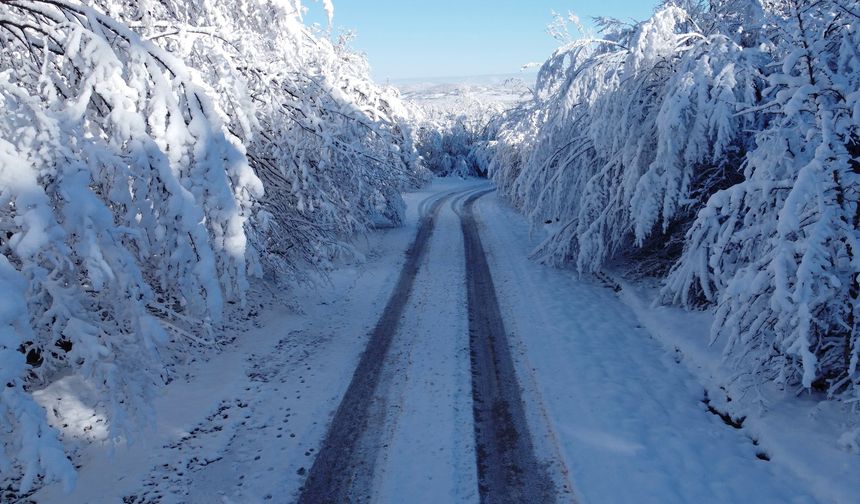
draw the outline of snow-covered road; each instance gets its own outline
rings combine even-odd
[[[463,302],[455,295],[451,297],[449,281],[462,279],[463,259],[438,253],[451,245],[451,219],[439,217],[455,193],[444,193],[422,202],[421,219],[415,239],[408,251],[398,281],[362,355],[349,386],[335,414],[326,438],[310,471],[299,500],[303,504],[326,502],[368,502],[381,493],[395,499],[405,491],[438,501],[461,500],[469,493],[469,485],[456,485],[470,472],[471,448],[462,412],[467,411],[465,371],[463,367],[465,333],[460,322],[464,319]],[[413,466],[417,471],[407,477],[399,468]],[[434,250],[435,261],[428,261],[428,250]]]
[[[551,502],[540,482],[551,481],[556,502],[633,503],[818,502],[795,476],[777,461],[760,460],[760,450],[744,431],[729,427],[703,404],[703,386],[653,339],[616,292],[599,282],[535,264],[526,257],[532,243],[525,220],[502,203],[485,182],[438,181],[425,192],[408,195],[409,224],[405,229],[381,231],[368,239],[366,263],[334,273],[330,285],[299,292],[304,312],[287,311],[279,304],[266,305],[257,327],[240,336],[236,345],[209,361],[189,365],[188,378],[169,385],[158,402],[159,425],[144,440],[115,450],[96,444],[83,447],[77,460],[82,464],[79,485],[70,497],[51,485],[33,497],[39,503],[152,503],[361,502],[404,503]],[[499,382],[492,404],[475,404],[473,394],[489,389],[483,372]],[[482,414],[505,402],[507,420],[490,421]],[[512,478],[497,467],[515,459],[521,474]],[[476,320],[494,311],[497,320]]]

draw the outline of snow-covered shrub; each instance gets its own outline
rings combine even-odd
[[[515,115],[498,140],[500,153],[493,160],[493,177],[517,206],[524,208],[535,223],[560,221],[559,230],[537,251],[545,260],[558,263],[573,262],[582,270],[595,270],[620,251],[643,242],[653,233],[666,231],[676,218],[683,217],[693,200],[700,203],[716,188],[736,176],[738,158],[748,143],[741,132],[747,127],[747,117],[734,117],[734,103],[755,92],[757,72],[744,48],[721,33],[700,34],[685,11],[671,5],[634,28],[608,24],[604,39],[575,41],[557,50],[539,72],[535,100]]]
[[[349,48],[349,34],[332,41],[302,24],[303,7],[299,1],[274,2],[249,0],[242,2],[222,0],[197,4],[178,1],[128,3],[123,17],[140,20],[138,29],[184,59],[212,87],[221,109],[227,112],[229,130],[244,144],[249,162],[267,189],[260,202],[263,212],[250,238],[266,267],[291,276],[300,275],[308,267],[325,268],[332,259],[352,251],[348,238],[374,224],[398,224],[402,218],[401,188],[419,185],[427,179],[418,165],[408,119],[410,113],[393,89],[379,86],[371,80],[366,59]]]
[[[67,487],[74,483],[75,475],[72,465],[67,458],[55,432],[47,423],[44,412],[25,389],[28,368],[25,356],[19,349],[27,340],[32,340],[33,336],[26,304],[27,284],[23,277],[9,262],[5,256],[0,255],[0,379],[5,385],[0,393],[0,426],[5,434],[3,449],[0,453],[0,472],[7,474],[20,464],[22,477],[18,488],[24,492],[29,491],[40,473],[49,479],[63,480]],[[0,157],[10,153],[0,151]],[[0,148],[6,147],[0,142]],[[4,163],[8,160],[0,158]]]
[[[723,0],[707,2],[666,2],[649,20],[633,25],[602,19],[602,38],[572,41],[559,48],[541,68],[534,100],[507,114],[494,144],[490,172],[502,193],[529,216],[535,225],[553,222],[551,235],[534,253],[548,263],[573,264],[582,271],[593,271],[619,256],[647,262],[667,242],[679,253],[664,254],[652,272],[667,272],[665,298],[688,306],[717,305],[713,339],[725,337],[727,358],[747,384],[773,381],[785,386],[827,389],[831,395],[860,394],[857,311],[859,293],[857,248],[860,159],[860,66],[858,1],[754,0]]]
[[[227,304],[243,305],[250,275],[297,275],[303,268],[322,267],[349,248],[350,237],[376,223],[399,224],[404,210],[399,190],[421,183],[423,177],[399,95],[372,83],[364,59],[350,51],[346,39],[334,43],[302,24],[304,9],[298,0],[225,1],[12,0],[0,2],[0,327],[0,371],[7,385],[0,397],[0,469],[4,481],[18,478],[18,490],[27,491],[39,476],[73,482],[73,471],[56,437],[28,392],[64,374],[77,374],[99,393],[114,440],[151,421],[150,398],[167,377],[164,365],[172,346],[208,339],[224,318]]]
[[[46,383],[63,369],[79,373],[100,390],[116,436],[132,422],[147,421],[152,388],[162,379],[157,346],[168,338],[156,316],[191,318],[218,323],[226,300],[241,299],[247,284],[245,225],[254,199],[262,194],[262,186],[245,159],[243,147],[224,127],[223,115],[211,101],[209,92],[182,62],[117,21],[86,5],[36,1],[5,3],[0,98],[0,137],[5,155],[0,170],[2,254],[24,277],[31,335],[20,349],[31,357],[30,383]],[[34,464],[24,456],[20,463]]]
[[[726,336],[729,356],[752,382],[765,377],[783,385],[822,388],[832,395],[848,394],[860,398],[858,297],[860,293],[860,204],[860,63],[859,2],[784,2],[774,5],[769,18],[774,28],[766,34],[772,42],[771,54],[779,65],[768,77],[760,108],[739,112],[764,116],[766,123],[755,136],[755,146],[744,159],[744,181],[715,194],[701,210],[687,236],[685,253],[668,279],[666,292],[687,304],[691,294],[701,295],[718,306],[713,337]]]

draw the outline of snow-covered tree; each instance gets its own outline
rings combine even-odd
[[[845,0],[725,0],[667,2],[648,20],[631,25],[601,18],[601,37],[568,41],[541,68],[534,100],[507,114],[494,145],[490,171],[501,191],[537,225],[553,222],[552,232],[534,254],[547,261],[593,272],[612,259],[660,263],[647,268],[652,274],[667,274],[665,297],[688,306],[717,305],[713,339],[726,341],[726,356],[746,384],[770,381],[803,389],[824,388],[832,395],[858,394],[857,308],[860,291],[857,274],[859,150],[858,2]]]
[[[439,177],[455,176],[462,177],[487,176],[489,162],[492,155],[488,147],[493,138],[497,137],[502,112],[508,107],[503,103],[483,100],[468,93],[456,97],[443,107],[425,105],[414,115],[416,123],[416,148],[422,159],[423,166]]]
[[[860,212],[860,61],[857,2],[786,2],[774,5],[772,37],[778,69],[769,76],[761,108],[740,112],[766,115],[768,124],[756,134],[755,147],[744,160],[744,181],[714,195],[702,209],[688,234],[684,254],[669,278],[666,291],[688,305],[693,294],[718,305],[713,337],[726,336],[728,355],[753,383],[764,377],[787,386],[819,387],[834,395],[847,393],[857,398],[860,391],[858,323]]]
[[[404,108],[395,92],[372,83],[365,59],[349,50],[348,39],[333,41],[303,24],[304,7],[299,0],[214,0],[210,2],[98,0],[0,0],[0,233],[0,285],[4,302],[0,315],[0,369],[8,385],[0,397],[0,470],[26,492],[39,475],[73,481],[73,471],[29,391],[64,374],[77,374],[99,394],[114,440],[151,421],[150,398],[168,376],[164,364],[183,345],[209,342],[231,304],[243,305],[251,276],[294,277],[308,268],[322,268],[339,255],[350,251],[349,239],[376,223],[399,224],[404,209],[399,190],[423,181]],[[327,0],[322,5],[331,17],[334,5]]]
[[[682,217],[692,200],[702,201],[713,189],[736,176],[738,158],[747,146],[742,132],[750,119],[734,115],[736,103],[755,98],[758,77],[755,56],[722,32],[704,33],[684,10],[670,5],[639,25],[629,27],[604,19],[604,38],[579,40],[563,46],[545,63],[539,74],[535,100],[514,116],[515,122],[499,140],[507,154],[494,158],[493,176],[517,204],[527,210],[534,222],[560,221],[560,228],[537,252],[551,262],[573,262],[582,270],[596,270],[607,260],[634,243],[641,244],[656,231],[666,232],[677,218]],[[508,166],[529,165],[529,170],[508,170]]]
[[[247,163],[241,143],[224,129],[223,115],[211,101],[210,91],[180,60],[94,7],[64,2],[21,1],[3,3],[3,71],[0,75],[0,139],[5,153],[0,171],[0,228],[3,259],[24,277],[31,335],[16,350],[26,353],[31,364],[29,384],[47,383],[61,370],[69,369],[85,378],[101,395],[115,437],[149,418],[149,400],[162,374],[158,346],[168,340],[164,327],[176,316],[217,323],[222,315],[225,298],[240,300],[247,285],[245,225],[254,199],[262,194],[262,186]],[[27,474],[45,463],[37,448],[20,452],[17,462],[27,468]],[[7,452],[19,444],[27,429],[15,429],[4,443]],[[45,449],[51,449],[50,436],[37,436],[46,442]],[[21,483],[25,489],[32,480],[32,474]]]

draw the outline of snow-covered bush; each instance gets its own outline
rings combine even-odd
[[[246,161],[241,144],[227,132],[208,91],[181,62],[119,22],[87,6],[61,2],[15,2],[4,5],[3,71],[0,75],[0,139],[5,153],[0,173],[2,253],[24,278],[31,335],[19,348],[31,358],[30,383],[45,383],[66,368],[80,374],[101,391],[115,436],[128,427],[127,423],[148,420],[148,402],[161,373],[157,347],[168,338],[156,315],[170,319],[175,315],[219,322],[225,299],[240,299],[247,282],[245,225],[254,198],[262,194],[262,187]],[[21,453],[20,462],[32,468],[34,453]]]
[[[164,365],[172,342],[207,340],[224,318],[227,303],[243,305],[250,275],[297,275],[303,268],[322,267],[349,248],[350,237],[377,222],[399,224],[404,210],[399,190],[423,180],[405,113],[396,93],[371,83],[364,59],[350,51],[346,40],[333,42],[302,24],[304,9],[298,0],[223,1],[7,0],[0,2],[0,315],[0,371],[7,385],[0,397],[0,471],[26,492],[40,476],[73,482],[72,466],[28,391],[63,374],[76,373],[98,392],[114,439],[151,420],[150,398],[167,377]]]
[[[740,110],[740,114],[764,116],[766,123],[755,135],[755,146],[744,159],[744,181],[715,194],[700,211],[687,236],[686,250],[667,281],[667,292],[686,304],[694,293],[718,305],[713,337],[726,336],[728,354],[753,382],[764,376],[781,384],[824,389],[831,395],[847,394],[860,399],[860,324],[858,318],[860,285],[860,149],[860,2],[782,2],[775,6],[769,17],[775,28],[766,32],[777,67],[768,77],[759,108]]]
[[[493,176],[513,201],[527,211],[535,223],[559,220],[561,228],[540,248],[539,255],[552,262],[574,262],[581,270],[594,270],[623,249],[647,239],[654,231],[666,231],[694,197],[701,203],[713,189],[733,177],[739,152],[745,148],[745,117],[734,117],[733,103],[754,92],[757,74],[743,47],[721,33],[701,34],[684,10],[671,5],[634,28],[607,23],[604,40],[578,40],[559,49],[540,69],[535,100],[517,114],[499,138],[500,151],[493,161]]]
[[[856,310],[860,293],[857,258],[860,136],[859,2],[835,0],[724,0],[667,2],[649,19],[631,26],[603,18],[601,38],[572,41],[559,48],[540,70],[535,99],[507,115],[494,145],[490,171],[501,192],[538,224],[553,222],[551,235],[534,253],[548,263],[573,264],[582,271],[593,271],[619,256],[645,262],[667,243],[678,253],[663,254],[651,272],[667,274],[665,298],[690,306],[716,304],[715,340],[725,335],[727,356],[747,384],[774,381],[787,387],[826,388],[831,395],[860,393]]]

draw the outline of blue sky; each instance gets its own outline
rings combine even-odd
[[[589,16],[605,15],[626,19],[644,19],[651,13],[658,0],[335,0],[335,29],[349,28],[357,32],[353,46],[366,53],[373,68],[374,77],[379,80],[393,79],[465,76],[515,73],[525,62],[543,62],[558,44],[546,33],[546,25],[552,20],[551,11],[562,13],[573,11],[586,23]],[[303,0],[310,11],[305,20],[325,24],[325,15],[319,2]]]

